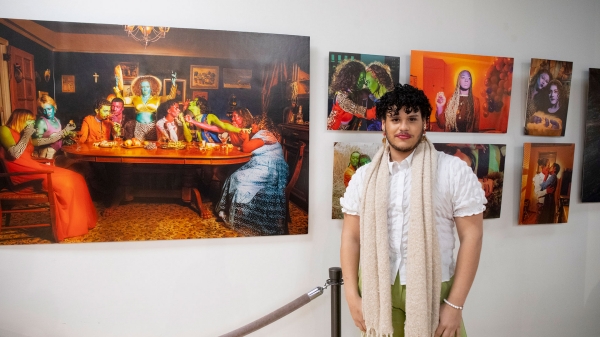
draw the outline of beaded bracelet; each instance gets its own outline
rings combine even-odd
[[[451,303],[446,299],[442,300],[448,305],[454,308],[459,310],[463,310],[463,306],[458,306]]]

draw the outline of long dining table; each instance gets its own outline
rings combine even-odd
[[[187,143],[183,149],[169,148],[162,148],[163,144],[155,143],[157,149],[147,149],[143,147],[125,147],[116,143],[109,147],[96,146],[91,143],[80,143],[68,146],[61,147],[68,159],[100,163],[113,163],[120,164],[120,177],[119,186],[109,206],[103,214],[108,215],[123,199],[132,200],[135,194],[131,188],[131,182],[133,178],[133,166],[141,164],[174,165],[184,165],[182,190],[172,194],[161,191],[157,193],[146,191],[137,194],[138,196],[179,197],[186,203],[191,203],[193,198],[197,200],[195,204],[203,218],[210,218],[213,214],[202,206],[202,198],[199,190],[194,186],[195,178],[195,168],[200,165],[209,166],[223,166],[247,163],[250,159],[251,153],[242,152],[239,148],[217,144],[208,144],[202,148],[196,143]]]

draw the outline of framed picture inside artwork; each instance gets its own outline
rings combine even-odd
[[[239,69],[223,68],[223,88],[232,88],[251,89],[252,71],[251,69]]]
[[[219,66],[190,65],[190,89],[219,89]]]
[[[125,104],[123,105],[126,107],[133,107],[133,105],[131,102],[131,96],[133,96],[133,93],[131,89],[131,85],[129,84],[125,84],[123,85],[122,96],[123,94]]]
[[[123,80],[131,80],[139,76],[139,63],[135,62],[120,62],[119,65],[120,65],[123,77]]]
[[[177,87],[176,96],[174,99],[178,102],[182,103],[185,101],[186,97],[186,80],[177,79],[176,81]],[[172,84],[172,80],[170,79],[164,79],[163,82],[163,96],[165,96],[169,94],[171,90]]]
[[[128,97],[133,95],[131,89],[131,85],[129,84],[125,84],[124,86],[123,84],[123,89],[122,93],[123,97]]]
[[[62,92],[65,93],[75,93],[75,76],[73,75],[62,75],[61,79],[62,87]]]
[[[208,92],[206,91],[197,90],[193,90],[192,93],[192,99],[194,99],[198,97],[203,98],[208,101]]]

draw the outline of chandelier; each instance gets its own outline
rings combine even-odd
[[[165,37],[170,28],[168,27],[141,26],[130,25],[125,25],[125,30],[128,36],[141,43],[146,48],[150,42],[154,42],[160,39]]]

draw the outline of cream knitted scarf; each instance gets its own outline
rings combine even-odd
[[[439,301],[441,288],[441,267],[439,246],[436,228],[434,222],[434,209],[432,201],[432,192],[437,174],[437,152],[429,140],[424,140],[417,147],[412,159],[407,262],[406,303],[407,318],[405,328],[405,337],[432,337],[439,322]],[[387,215],[389,202],[388,198],[389,190],[389,146],[385,145],[377,152],[366,174],[360,209],[360,260],[362,284],[362,296],[363,314],[367,328],[366,337],[391,337],[393,333],[391,314],[391,295]]]

